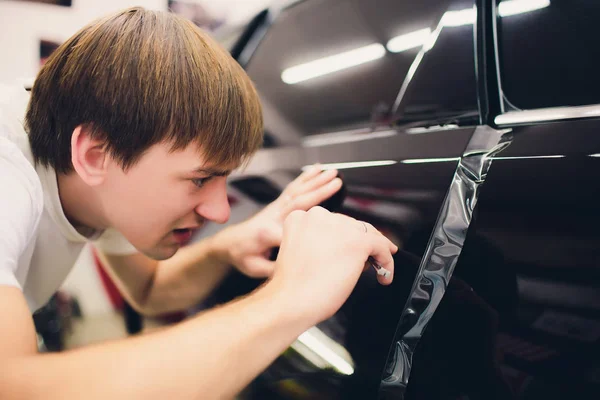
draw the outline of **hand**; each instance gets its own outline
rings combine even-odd
[[[370,255],[384,268],[392,273],[386,279],[382,276],[377,277],[380,283],[386,285],[392,282],[394,269],[393,254],[399,249],[371,225],[340,214],[333,214],[320,207],[314,207],[309,212],[297,211],[292,212],[285,221],[283,238],[274,275],[266,287],[275,291],[278,303],[282,303],[288,312],[313,325],[332,316],[339,309],[349,296],[356,284],[362,271],[367,267],[366,261]]]
[[[343,182],[337,177],[337,170],[322,171],[319,165],[315,165],[300,175],[286,187],[279,197],[254,216],[242,223],[230,227],[220,232],[216,237],[226,255],[226,261],[248,276],[258,278],[271,276],[276,264],[268,259],[271,249],[280,245],[282,239],[283,225],[286,218],[293,210],[307,210],[329,198],[341,188]]]

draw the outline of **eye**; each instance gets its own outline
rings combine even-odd
[[[192,182],[196,187],[201,188],[211,179],[212,179],[212,176],[208,177],[202,178],[197,178],[191,179]]]

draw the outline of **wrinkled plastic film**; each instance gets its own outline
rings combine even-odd
[[[380,398],[402,399],[410,376],[413,355],[419,340],[443,297],[464,243],[478,197],[481,185],[485,180],[492,161],[492,156],[508,146],[512,137],[509,130],[498,131],[488,127],[477,127],[458,165],[442,207],[402,314],[382,378],[380,389]]]

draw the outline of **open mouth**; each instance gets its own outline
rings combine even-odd
[[[185,229],[175,229],[173,230],[173,234],[177,242],[181,244],[187,244],[191,238],[194,231],[193,230],[188,228],[183,228]]]

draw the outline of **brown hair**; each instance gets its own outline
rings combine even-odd
[[[88,126],[95,137],[104,140],[108,152],[126,168],[134,164],[149,147],[160,142],[172,143],[172,150],[182,149],[191,143],[197,143],[208,162],[224,165],[237,165],[247,160],[261,145],[263,130],[262,112],[256,91],[250,79],[230,54],[192,23],[171,13],[151,11],[136,7],[111,15],[86,26],[58,48],[40,71],[34,84],[26,116],[26,126],[34,158],[38,163],[52,167],[58,172],[67,173],[72,170],[70,141],[73,130],[80,125]]]

